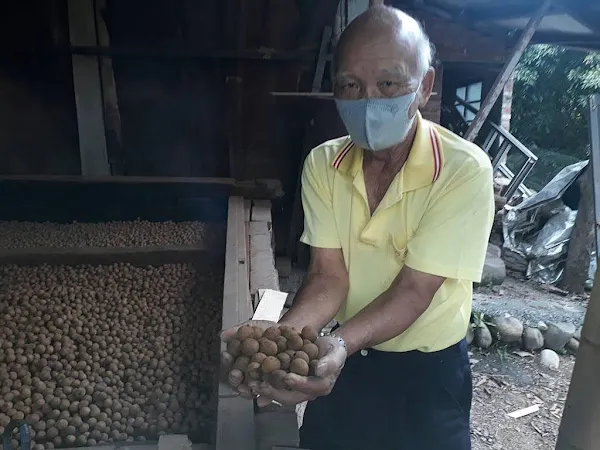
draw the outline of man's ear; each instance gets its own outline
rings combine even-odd
[[[422,83],[421,88],[419,104],[419,107],[424,107],[428,102],[432,94],[435,80],[435,71],[433,67],[430,67],[425,76]]]

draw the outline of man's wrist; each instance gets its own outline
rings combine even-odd
[[[361,344],[352,334],[350,330],[342,326],[334,331],[335,335],[341,338],[344,342],[345,348],[348,356],[349,356],[363,348]]]

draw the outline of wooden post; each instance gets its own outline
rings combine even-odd
[[[72,56],[74,90],[78,125],[81,168],[81,175],[110,175],[110,167],[108,162],[105,130],[104,123],[104,110],[99,61],[97,56],[79,55]],[[94,0],[68,0],[69,33],[71,45],[98,46],[94,4]]]
[[[472,142],[477,136],[479,131],[485,122],[494,105],[514,71],[516,66],[532,38],[540,23],[552,5],[552,0],[546,0],[530,19],[522,33],[515,47],[511,56],[502,69],[484,100],[482,105],[474,119],[463,137]]]
[[[107,150],[109,163],[112,168],[113,174],[118,175],[125,174],[125,165],[123,149],[121,119],[118,101],[117,91],[112,58],[105,57],[99,59],[101,72],[101,86],[102,84],[107,137]],[[107,0],[97,0],[96,5],[96,24],[98,31],[98,45],[105,47],[110,47],[110,36],[103,15],[106,5]]]
[[[596,274],[593,291],[589,301],[574,369],[558,435],[556,450],[596,450],[600,441],[600,428],[598,424],[600,420],[600,385],[598,381],[598,374],[600,370],[600,269]],[[595,95],[590,98],[590,138],[591,144],[595,210],[596,218],[600,212],[600,193],[597,184],[600,179],[600,164],[598,164],[600,153],[600,95]],[[596,225],[596,238],[598,239],[598,225]]]

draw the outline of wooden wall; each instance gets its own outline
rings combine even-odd
[[[128,50],[127,54],[112,57],[122,126],[123,147],[109,150],[127,175],[186,176],[230,176],[232,167],[237,178],[279,178],[288,193],[294,193],[307,124],[311,118],[316,121],[309,141],[324,140],[344,133],[332,102],[324,100],[286,99],[269,95],[271,91],[309,91],[323,26],[333,23],[337,0],[118,0],[108,0],[104,15],[113,48]],[[0,16],[0,162],[0,174],[78,174],[80,165],[71,67],[66,0],[31,0],[6,3]],[[427,11],[411,11],[422,21],[437,47],[441,62],[501,62],[506,52],[507,42],[484,37],[465,26],[450,22]],[[222,52],[237,49],[274,51],[289,58],[256,59],[223,57]],[[439,118],[442,84],[442,76],[435,87],[438,93],[424,114],[433,119]],[[183,53],[206,57],[183,58]]]

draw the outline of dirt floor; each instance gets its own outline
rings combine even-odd
[[[500,348],[492,348],[486,354],[474,349],[472,357],[474,393],[472,415],[472,438],[474,450],[524,450],[544,450],[553,449],[555,445],[563,407],[567,395],[575,358],[569,355],[562,355],[559,371],[548,370],[539,366],[539,355],[531,356],[520,356],[512,353],[512,349]],[[539,405],[539,411],[519,418],[511,418],[507,414],[534,405]]]

